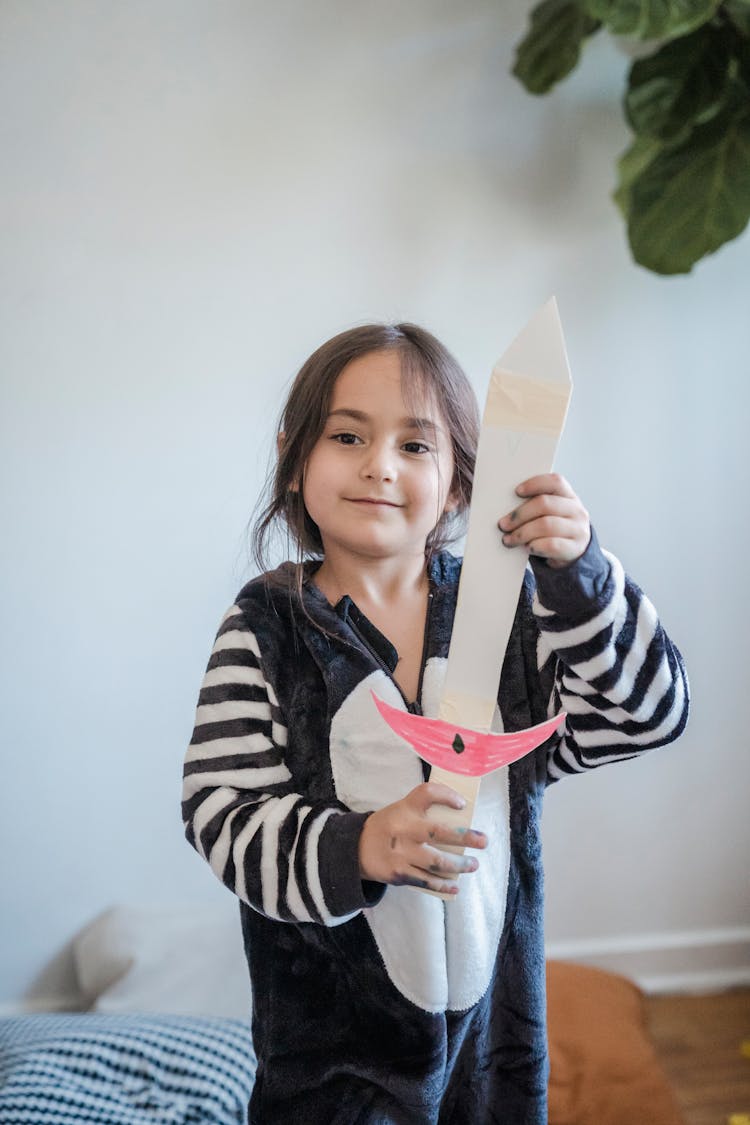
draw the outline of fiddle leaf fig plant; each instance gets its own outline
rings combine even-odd
[[[636,263],[663,275],[688,273],[696,263],[742,232],[750,219],[750,0],[542,0],[531,12],[529,29],[517,49],[513,72],[531,94],[545,94],[576,67],[585,40],[603,28],[618,36],[644,40],[651,52],[631,63],[622,107],[634,139],[618,161],[618,184],[613,196],[626,221],[630,248]]]

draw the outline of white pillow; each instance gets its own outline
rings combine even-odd
[[[159,907],[124,905],[112,907],[93,921],[73,940],[73,954],[79,986],[92,1009],[104,1012],[157,1012],[198,1016],[248,1017],[251,1012],[250,982],[243,947],[238,909],[213,905]]]

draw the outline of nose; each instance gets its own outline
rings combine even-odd
[[[393,452],[385,442],[374,442],[367,449],[359,470],[363,478],[377,480],[394,480],[396,473],[395,463]]]

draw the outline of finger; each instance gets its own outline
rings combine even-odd
[[[522,482],[515,489],[517,495],[524,497],[529,497],[545,493],[578,499],[570,483],[561,475],[557,473],[539,474]]]
[[[563,543],[576,545],[580,543],[583,538],[583,527],[573,520],[552,516],[544,516],[522,524],[510,532],[503,535],[503,543],[509,547],[521,545],[529,546],[534,541],[554,539]]]
[[[439,782],[425,782],[413,790],[409,797],[413,798],[413,802],[420,811],[425,812],[432,804],[439,804],[459,810],[464,808],[466,804],[465,798],[450,787]]]
[[[418,873],[416,870],[395,876],[390,880],[390,885],[395,886],[409,886],[421,889],[429,889],[429,884],[428,880],[424,873]]]
[[[529,545],[530,554],[544,558],[554,567],[564,566],[578,559],[585,551],[587,544],[583,539],[579,541],[550,538],[531,541]]]
[[[459,890],[458,884],[453,880],[440,879],[415,869],[413,874],[409,874],[403,877],[397,885],[407,885],[417,887],[435,892],[440,894],[457,895]]]
[[[446,846],[484,850],[487,846],[489,841],[485,833],[475,829],[459,827],[455,828],[434,822],[430,822],[427,834],[427,841],[435,847]]]
[[[445,894],[454,895],[458,893],[457,875],[444,877],[435,872],[412,866],[408,868],[401,874],[397,876],[391,881],[391,885],[398,886],[410,886]]]
[[[411,858],[405,854],[402,858],[402,862],[390,875],[387,881],[393,886],[409,886],[452,894],[457,892],[457,880],[459,875],[473,869],[468,864],[464,866],[450,862],[451,857],[431,848],[413,848],[411,852]]]
[[[478,867],[478,857],[441,851],[437,848],[425,844],[418,847],[407,857],[413,865],[429,875],[444,879],[454,879],[463,874],[475,871]]]
[[[541,494],[523,502],[499,520],[497,525],[504,531],[509,531],[525,522],[546,515],[555,515],[562,518],[587,520],[588,515],[578,499],[563,497],[551,494]]]

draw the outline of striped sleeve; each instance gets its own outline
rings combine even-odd
[[[617,558],[599,549],[595,538],[580,573],[550,572],[543,584],[538,577],[533,609],[538,629],[537,666],[543,681],[552,682],[547,713],[567,712],[567,719],[561,736],[553,743],[548,755],[547,775],[550,782],[591,768],[634,757],[645,751],[669,743],[681,734],[688,717],[689,689],[682,658],[666,634],[649,599],[625,574]],[[555,591],[556,575],[564,574],[565,592]]]
[[[341,924],[366,905],[358,864],[358,841],[364,817],[336,804],[314,803],[296,791],[286,761],[287,730],[273,687],[265,677],[257,639],[240,607],[234,604],[222,619],[200,691],[194,729],[184,764],[182,812],[187,839],[217,875],[240,899],[269,917],[283,921]]]

